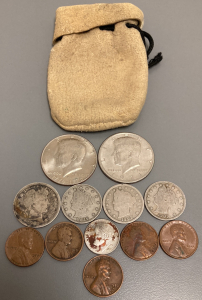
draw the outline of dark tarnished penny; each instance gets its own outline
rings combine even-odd
[[[98,159],[100,167],[105,174],[113,180],[124,183],[131,183],[139,181],[146,177],[150,172],[154,164],[154,153],[149,143],[144,139],[138,135],[131,133],[118,133],[107,138],[102,144],[99,150]]]
[[[84,242],[83,235],[80,229],[75,225],[71,223],[67,222],[60,222],[62,223],[58,223],[52,227],[50,229],[47,234],[45,239],[45,243],[46,249],[50,256],[57,260],[62,261],[66,261],[70,260],[74,258],[81,252]]]
[[[198,237],[196,232],[192,226],[185,222],[176,220],[177,221],[171,221],[165,224],[162,228],[159,235],[160,239],[160,244],[162,248],[165,253],[173,258],[180,259],[184,259],[189,257],[194,254],[198,246]]]
[[[124,227],[124,228],[121,234],[120,242],[122,249],[126,255],[130,257],[132,259],[140,261],[140,260],[144,260],[148,259],[154,255],[158,249],[159,243],[158,235],[154,228],[148,224],[144,222],[133,222]]]
[[[111,257],[106,255],[101,255],[92,258],[86,265],[83,272],[83,280],[84,284],[90,293],[98,297],[108,297],[116,293],[120,288],[122,284],[123,280],[123,272],[121,267],[117,261]]]
[[[6,254],[8,259],[14,264],[18,266],[25,267],[30,266],[36,263],[42,257],[44,250],[44,240],[42,236],[36,229],[23,227],[14,231],[8,238],[6,242],[5,249]]]
[[[51,223],[57,216],[60,210],[60,197],[57,191],[51,186],[47,184],[43,183],[31,183],[20,190],[15,197],[14,201],[13,206],[14,213],[17,218],[19,222],[26,226],[33,227],[37,228],[45,226]]]
[[[60,136],[54,139],[47,144],[44,149],[41,156],[41,165],[44,172],[48,178],[55,182],[59,184],[66,185],[72,185],[80,183],[85,181],[92,175],[95,170],[97,163],[97,155],[95,149],[91,143],[83,137],[76,135],[66,135]]]

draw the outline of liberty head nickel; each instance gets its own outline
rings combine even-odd
[[[86,265],[83,271],[83,281],[85,286],[89,292],[98,297],[108,297],[116,293],[120,288],[122,284],[123,280],[123,272],[121,267],[117,261],[113,258],[109,256],[105,255],[101,255],[92,258]]]
[[[89,224],[86,229],[84,235],[85,242],[87,247],[93,252],[97,254],[106,254],[110,253],[115,250],[119,243],[119,233],[118,229],[111,221],[104,219],[97,219]]]
[[[63,185],[72,185],[80,183],[85,181],[92,175],[95,170],[97,163],[97,155],[95,149],[91,143],[83,137],[76,135],[64,135],[56,138],[49,142],[44,149],[42,153],[41,160],[41,165],[44,172],[48,178],[57,183]]]
[[[153,184],[146,190],[144,198],[146,207],[150,214],[151,214],[158,219],[163,220],[172,220],[178,218],[183,212],[185,208],[186,204],[186,199],[184,194],[180,188],[176,185],[173,183],[166,181],[160,181]]]
[[[62,210],[64,214],[69,220],[73,222],[82,224],[90,222],[94,220],[99,214],[102,208],[102,199],[100,193],[93,187],[89,185],[85,184],[81,184],[79,185],[75,185],[69,188],[65,193],[62,198]]]
[[[152,169],[154,162],[154,154],[152,149],[150,145],[146,140],[139,136],[135,134],[131,133],[120,133],[109,137],[109,138],[104,141],[100,148],[98,158],[100,167],[105,174],[113,180],[118,182],[127,183],[133,183],[141,180],[149,174]]]
[[[43,183],[31,183],[20,190],[15,197],[14,201],[13,206],[14,213],[20,223],[24,225],[29,227],[33,227],[37,228],[45,226],[51,223],[57,216],[60,210],[60,197],[57,191],[51,186],[47,184]]]
[[[144,207],[144,201],[142,196],[140,192],[134,187],[127,184],[121,184],[111,187],[105,194],[103,200],[103,207],[107,216],[113,220],[113,221],[124,224],[132,222],[138,219],[141,215],[143,211]]]

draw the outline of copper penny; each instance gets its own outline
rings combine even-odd
[[[44,240],[42,236],[36,229],[23,227],[14,231],[8,238],[6,242],[5,249],[6,254],[8,259],[14,264],[18,266],[25,267],[30,266],[36,263],[42,257],[44,250]]]
[[[159,244],[158,234],[157,233],[152,226],[144,222],[133,222],[124,227],[124,228],[121,234],[120,242],[122,249],[126,255],[130,257],[132,259],[140,261],[148,259],[153,256],[156,252],[158,248]]]
[[[70,260],[74,258],[81,252],[84,242],[83,235],[80,229],[75,225],[71,223],[67,222],[60,222],[62,223],[58,223],[52,227],[50,229],[47,234],[45,239],[45,243],[46,249],[50,256],[55,259],[61,261],[66,261]]]
[[[122,284],[123,280],[123,272],[121,267],[117,261],[111,257],[106,255],[101,255],[92,258],[86,265],[83,272],[83,280],[84,284],[90,293],[98,297],[108,297],[116,293],[120,288]]]
[[[164,252],[170,256],[177,259],[184,259],[189,257],[194,254],[198,246],[198,237],[196,232],[192,226],[187,223],[183,221],[177,221],[171,221],[165,224],[162,228],[159,235],[160,239],[160,244]]]
[[[63,185],[72,185],[80,183],[88,179],[92,175],[95,170],[97,163],[97,155],[95,149],[91,143],[87,140],[79,135],[66,135],[60,136],[54,139],[47,144],[44,149],[41,156],[41,165],[44,172],[48,178],[57,183]]]

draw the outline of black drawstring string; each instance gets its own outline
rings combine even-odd
[[[147,57],[148,59],[151,52],[152,51],[154,46],[154,42],[152,36],[148,33],[142,30],[141,29],[141,28],[134,24],[128,23],[126,23],[126,26],[129,28],[134,28],[138,30],[142,38],[143,42],[146,48],[146,45],[145,38],[147,38],[149,42],[149,48],[147,50]],[[148,68],[150,68],[159,63],[163,58],[162,53],[160,52],[152,59],[148,62]]]

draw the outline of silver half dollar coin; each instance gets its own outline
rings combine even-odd
[[[157,218],[157,219],[164,220],[172,220],[178,218],[183,212],[186,206],[186,200],[185,196],[183,192],[178,186],[171,182],[165,181],[160,181],[153,184],[146,190],[144,198],[146,207],[150,214]]]
[[[75,185],[69,188],[64,194],[62,198],[62,210],[66,218],[73,222],[81,224],[87,223],[92,221],[100,214],[102,207],[102,198],[99,192],[93,187],[89,185],[85,184],[81,184],[79,185]]]
[[[104,141],[99,150],[98,159],[100,167],[105,174],[113,180],[118,182],[127,183],[133,183],[141,180],[147,176],[150,172],[154,164],[154,154],[152,149],[150,145],[146,140],[139,136],[135,134],[131,133],[120,133],[109,137],[109,138]]]
[[[57,183],[63,185],[72,185],[80,183],[85,181],[92,175],[95,170],[97,163],[97,155],[95,149],[91,143],[83,137],[76,135],[64,135],[56,138],[49,142],[44,149],[41,156],[41,165],[44,172],[48,178]]]
[[[103,200],[103,207],[105,212],[109,218],[116,222],[124,224],[130,223],[138,219],[141,215],[143,211],[144,207],[144,201],[141,193],[134,187],[127,184],[120,184],[112,187],[105,193]]]
[[[13,206],[14,213],[20,223],[26,226],[31,227],[37,228],[45,226],[51,223],[57,216],[60,210],[60,197],[57,191],[51,186],[47,184],[43,183],[31,183],[20,190],[15,197],[14,201]]]

